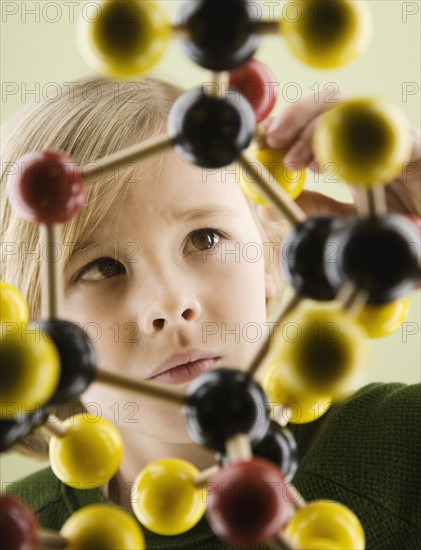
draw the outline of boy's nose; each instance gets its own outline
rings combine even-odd
[[[164,298],[162,301],[151,299],[151,303],[146,307],[140,315],[140,329],[144,334],[152,335],[160,332],[166,329],[173,329],[180,328],[187,323],[192,323],[201,317],[201,308],[199,302],[194,298],[190,296],[179,296],[174,300],[169,300]]]

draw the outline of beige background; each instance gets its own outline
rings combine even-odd
[[[268,63],[276,75],[280,85],[280,95],[276,109],[279,111],[288,103],[333,83],[353,95],[375,95],[394,101],[403,111],[414,125],[420,126],[420,1],[371,0],[369,4],[373,15],[374,33],[370,48],[364,56],[345,68],[328,71],[316,71],[294,60],[279,37],[265,37],[257,57]],[[1,118],[2,122],[28,101],[38,101],[48,92],[53,92],[55,83],[70,81],[92,73],[80,55],[76,43],[76,21],[81,13],[99,2],[85,0],[37,1],[12,1],[2,0],[0,4],[1,14]],[[370,342],[373,360],[367,381],[400,381],[408,383],[421,382],[420,351],[420,291],[411,297],[411,311],[402,330],[387,338]],[[162,60],[153,72],[157,75],[166,77],[187,88],[199,85],[207,76],[205,71],[193,65],[181,52],[177,43],[172,42]],[[45,465],[10,453],[0,457],[0,479],[3,485]],[[266,0],[254,3],[256,12],[260,12],[265,19],[279,17],[286,2]],[[349,194],[343,185],[323,182],[316,184],[310,181],[309,187],[331,195],[339,199],[349,200]],[[159,1],[169,18],[174,16],[181,1]]]

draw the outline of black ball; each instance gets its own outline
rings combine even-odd
[[[416,288],[420,272],[420,239],[415,225],[405,217],[395,214],[391,214],[384,217],[358,217],[350,219],[341,229],[332,232],[328,242],[335,248],[335,261],[325,262],[326,275],[336,292],[346,283],[350,282],[355,284],[357,288],[368,292],[368,304],[384,304],[397,299],[407,294]]]
[[[69,321],[54,319],[36,321],[36,325],[45,337],[49,338],[55,345],[59,353],[61,365],[61,372],[59,384],[54,394],[49,401],[49,404],[57,404],[66,402],[80,396],[91,383],[95,376],[96,370],[96,355],[94,347],[86,333],[77,325]]]
[[[293,229],[288,235],[282,246],[281,267],[287,280],[300,295],[319,301],[329,301],[335,299],[335,293],[325,274],[325,261],[329,261],[328,255],[330,248],[328,238],[334,224],[338,227],[341,222],[333,217],[315,217],[298,224]],[[325,260],[325,248],[327,258]]]
[[[281,427],[278,423],[271,421],[269,429],[265,436],[257,445],[253,447],[253,455],[264,458],[276,464],[281,470],[286,482],[290,482],[296,472],[298,466],[297,445],[294,437],[288,429]]]
[[[248,147],[255,132],[255,118],[252,108],[246,99],[237,92],[228,92],[223,99],[211,97],[200,88],[185,93],[176,101],[171,110],[168,120],[168,132],[173,141],[175,149],[185,160],[202,167],[217,168],[229,165],[236,159],[240,152]]]
[[[265,434],[269,426],[268,407],[266,397],[261,387],[248,375],[240,371],[232,369],[220,368],[202,375],[194,380],[190,385],[187,392],[185,405],[183,407],[187,428],[190,435],[195,442],[220,452],[225,453],[225,441],[233,436],[241,433],[248,435],[252,444],[257,443]]]
[[[182,48],[187,56],[198,65],[213,71],[227,71],[232,70],[246,63],[254,54],[258,48],[261,40],[256,31],[255,21],[256,17],[252,3],[246,0],[191,0],[184,3],[180,12],[177,22],[187,28],[189,38],[181,42]]]
[[[41,408],[34,412],[21,415],[14,420],[0,420],[0,452],[5,452],[21,439],[27,436],[34,428],[38,427],[44,423],[48,415],[48,412],[46,408]]]
[[[31,431],[32,427],[29,417],[26,416],[24,419],[16,420],[0,420],[0,452],[4,452],[14,445],[18,440],[26,436]]]

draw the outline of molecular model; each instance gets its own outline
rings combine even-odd
[[[384,335],[396,329],[406,316],[409,293],[420,284],[420,259],[409,245],[419,240],[416,224],[407,216],[387,213],[383,185],[397,177],[410,156],[411,144],[404,117],[394,105],[368,98],[346,100],[323,115],[313,138],[317,161],[337,163],[339,177],[362,190],[366,200],[359,214],[343,221],[332,217],[308,218],[295,201],[304,187],[305,174],[281,169],[272,174],[264,167],[274,160],[282,166],[282,152],[265,148],[258,125],[270,114],[276,99],[263,84],[274,78],[268,68],[253,58],[263,35],[279,33],[299,61],[324,70],[346,64],[362,54],[369,42],[371,23],[367,2],[347,0],[297,0],[288,4],[299,14],[276,22],[251,19],[248,0],[186,0],[175,23],[169,24],[156,1],[103,0],[100,18],[79,23],[78,37],[82,51],[95,69],[112,77],[131,78],[147,73],[162,56],[171,38],[178,38],[187,57],[211,72],[214,85],[185,92],[173,105],[165,134],[82,167],[58,151],[31,152],[18,161],[23,168],[8,179],[9,202],[20,216],[38,225],[43,244],[60,243],[61,227],[84,206],[85,180],[129,162],[140,161],[173,147],[181,157],[200,167],[219,168],[237,161],[243,169],[242,190],[251,201],[274,207],[293,226],[286,240],[280,267],[293,290],[288,303],[279,304],[273,314],[274,339],[265,338],[251,363],[241,371],[225,366],[197,376],[184,393],[168,386],[108,372],[97,365],[93,344],[80,327],[62,318],[62,266],[56,261],[42,260],[42,315],[36,326],[43,338],[22,338],[20,330],[1,339],[1,366],[0,451],[4,451],[40,425],[51,432],[50,462],[55,475],[65,484],[88,483],[99,488],[117,473],[123,451],[119,431],[105,419],[93,423],[85,413],[62,422],[50,416],[49,408],[81,396],[90,384],[100,383],[127,389],[181,406],[191,440],[215,452],[215,465],[202,473],[184,460],[169,458],[148,464],[137,476],[133,511],[139,522],[117,506],[93,505],[80,509],[55,533],[38,529],[36,518],[25,504],[12,496],[1,496],[0,536],[14,549],[32,548],[129,549],[146,547],[140,524],[153,532],[171,537],[191,529],[204,515],[215,534],[233,546],[270,544],[282,549],[365,549],[365,536],[357,515],[340,503],[324,501],[305,502],[291,482],[297,467],[297,446],[286,424],[311,422],[323,414],[330,404],[360,387],[366,366],[366,337]],[[1,323],[29,324],[28,306],[19,291],[4,281],[1,285]],[[286,344],[279,332],[289,318],[300,324],[302,336],[296,344]],[[335,339],[314,338],[314,324],[340,326]],[[263,92],[261,101],[251,104],[246,97],[251,84]],[[338,251],[337,262],[329,261],[327,241]],[[33,412],[22,415],[14,403],[23,403]],[[204,500],[201,496],[211,482],[212,489]],[[294,418],[294,406],[303,412]],[[254,154],[248,150],[254,140]]]

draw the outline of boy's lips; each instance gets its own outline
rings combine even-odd
[[[187,352],[176,354],[171,357],[159,367],[146,380],[155,380],[162,383],[175,384],[181,384],[192,380],[202,373],[214,368],[220,357],[216,354],[199,350],[191,350]]]

